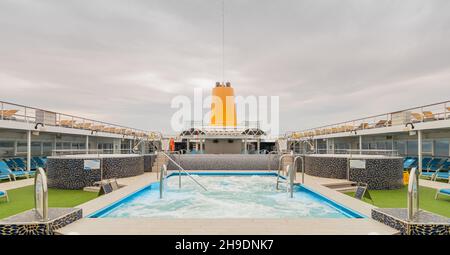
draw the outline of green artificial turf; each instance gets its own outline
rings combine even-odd
[[[450,217],[450,197],[446,196],[440,195],[438,200],[435,199],[436,190],[431,188],[423,187],[419,187],[419,207],[424,210],[428,211],[448,217]],[[407,186],[404,186],[403,188],[395,190],[370,190],[369,192],[374,202],[373,203],[376,206],[382,208],[406,208],[407,204]],[[372,203],[368,198],[364,198],[364,202]],[[350,196],[354,196],[354,192],[345,193]]]
[[[1,198],[0,201],[0,219],[34,208],[34,185],[24,187],[7,191],[9,198],[9,202],[5,202],[5,199]],[[93,192],[87,192],[80,190],[69,190],[53,189],[49,189],[48,198],[48,203],[49,207],[73,207],[88,201],[97,197],[98,194]]]

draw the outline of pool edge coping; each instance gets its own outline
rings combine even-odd
[[[369,218],[371,217],[359,211],[349,207],[342,203],[334,200],[319,192],[305,184],[295,183],[295,185],[304,189],[308,191],[313,196],[318,197],[326,204],[330,206],[335,209],[348,218],[359,219]],[[82,218],[104,218],[102,217],[92,217],[99,214],[102,215],[112,211],[118,204],[155,184],[159,183],[156,181],[148,184],[136,190],[101,208],[90,213]],[[237,171],[231,172],[225,171],[203,172],[200,170],[193,170],[189,172],[189,174],[198,175],[217,175],[215,176],[249,175],[247,176],[256,175],[277,176],[277,172],[270,170],[262,171],[262,170],[250,172],[248,171]],[[178,173],[171,172],[166,178],[168,178],[179,175]],[[280,175],[281,178],[285,179],[285,176]],[[183,176],[187,174],[182,173]]]

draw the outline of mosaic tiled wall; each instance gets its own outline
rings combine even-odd
[[[345,179],[347,178],[347,159],[345,158],[321,157],[317,157],[307,156],[305,158],[305,173],[309,175],[328,178]]]
[[[278,167],[279,156],[264,154],[266,155],[248,154],[247,155],[241,154],[198,154],[192,155],[186,154],[188,155],[172,155],[172,158],[186,170],[268,170],[270,166],[271,170],[279,168]],[[169,162],[168,169],[171,170],[177,169],[174,164]]]
[[[152,167],[154,162],[156,158],[156,155],[152,154],[145,154],[147,155],[143,155],[144,159],[144,172],[150,172],[152,171]]]
[[[69,189],[81,189],[87,186],[92,186],[93,183],[100,180],[101,170],[84,170],[84,159],[82,158],[73,159],[67,158],[49,158],[47,162],[47,169],[48,185],[50,188]],[[139,175],[144,173],[144,157],[140,156],[134,157],[123,157],[103,158],[103,179],[129,177]]]
[[[370,159],[366,160],[366,169],[350,169],[350,179],[351,181],[368,183],[369,189],[379,190],[380,189],[398,189],[403,187],[403,166],[402,159],[393,158],[391,159]]]
[[[444,224],[442,223],[410,223],[405,220],[400,219],[383,212],[378,209],[374,209],[371,214],[372,218],[378,221],[395,229],[399,230],[400,234],[405,235],[450,235],[450,222]],[[400,211],[404,208],[399,208]]]
[[[402,181],[403,172],[402,159],[400,158],[375,158],[371,159],[366,159],[366,169],[355,169],[351,168],[349,172],[349,180],[357,182],[364,182],[368,184],[369,189],[397,189],[403,186]],[[328,178],[347,179],[347,158],[341,157],[330,157],[306,156],[305,161],[305,173],[315,176]]]
[[[82,218],[82,209],[78,209],[69,214],[63,216],[59,218],[49,222],[45,223],[39,223],[17,224],[12,223],[8,224],[4,224],[0,223],[0,235],[53,235],[55,230],[59,229]]]

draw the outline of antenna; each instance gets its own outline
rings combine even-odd
[[[222,84],[225,84],[225,0],[222,0]]]

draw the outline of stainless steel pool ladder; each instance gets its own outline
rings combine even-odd
[[[165,176],[166,178],[167,167],[164,163],[161,168],[160,175],[160,199],[164,198],[163,197],[164,187]]]
[[[160,153],[163,155],[176,166],[177,166],[179,170],[178,169],[179,181],[179,188],[181,188],[181,172],[183,172],[185,174],[199,186],[206,191],[207,191],[207,188],[204,186],[194,178],[193,178],[191,174],[190,174],[174,160],[164,152],[160,151],[162,152],[157,152]]]
[[[297,166],[297,160],[299,159],[301,160],[302,180],[302,184],[304,184],[304,161],[302,157],[302,155],[298,155],[300,156],[296,156],[294,159],[293,167],[295,176],[294,175],[294,179],[297,179],[295,178],[296,176],[296,172],[298,167]]]
[[[286,170],[287,174],[286,179],[279,180],[280,175],[278,175],[277,180],[277,187],[279,183],[286,183],[286,192],[288,192],[290,193],[290,197],[293,198],[294,185],[295,173],[295,168],[291,167],[291,165],[287,165],[286,168]],[[277,188],[278,190],[278,187]]]
[[[293,198],[294,183],[295,175],[295,169],[293,166],[291,169],[290,165],[287,166],[288,178],[289,184],[287,188],[287,191],[290,192],[290,197]]]
[[[290,156],[293,156],[293,153],[289,153],[291,154],[285,154],[280,156],[278,169],[277,172],[277,177],[276,188],[278,191],[279,187],[279,183],[281,182],[280,179],[280,175],[283,169],[282,168],[282,162],[283,158]]]
[[[411,222],[415,220],[416,215],[419,211],[419,178],[418,169],[415,167],[411,169],[408,184],[407,208],[408,220],[409,221]]]

